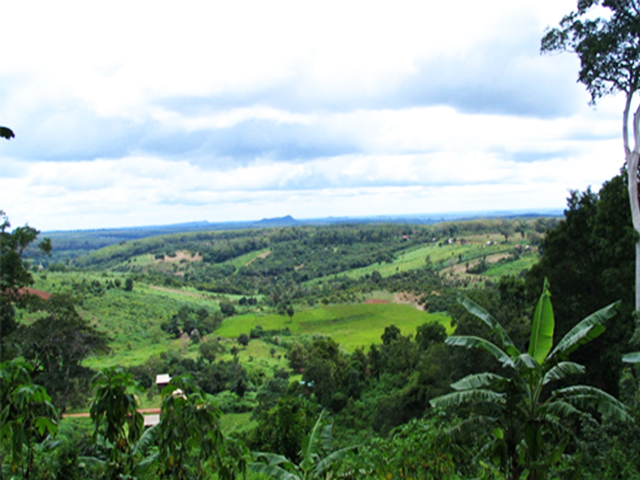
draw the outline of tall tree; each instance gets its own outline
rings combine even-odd
[[[590,345],[589,351],[577,351],[575,360],[587,367],[586,381],[615,395],[618,391],[620,374],[622,369],[621,355],[630,348],[628,340],[633,335],[634,325],[632,314],[634,310],[634,247],[637,235],[632,225],[626,183],[626,176],[618,175],[605,183],[597,194],[589,190],[571,193],[565,215],[556,228],[548,232],[542,244],[544,254],[538,263],[526,275],[528,294],[539,290],[546,277],[553,286],[555,309],[557,314],[555,340],[559,339],[586,315],[615,301],[621,301],[617,317],[604,334]]]
[[[625,96],[622,123],[622,135],[628,180],[629,198],[634,228],[640,234],[640,207],[638,170],[640,162],[640,104],[636,107],[631,121],[632,102],[640,84],[640,0],[577,0],[577,10],[567,15],[562,19],[558,28],[549,29],[541,40],[541,52],[570,51],[576,53],[581,61],[578,81],[584,84],[591,97],[591,103],[594,104],[604,96],[622,92]],[[640,236],[636,240],[635,308],[640,311]],[[596,18],[597,13],[607,14]],[[633,126],[630,134],[630,122]]]
[[[105,353],[109,351],[106,335],[84,320],[77,312],[71,299],[63,295],[55,294],[40,307],[47,314],[24,329],[22,335],[22,352],[25,358],[32,361],[36,367],[34,378],[46,388],[56,405],[63,408],[69,405],[76,405],[82,403],[88,389],[88,385],[93,372],[81,364],[82,360],[94,353]]]
[[[22,256],[26,248],[35,241],[40,232],[32,227],[26,226],[10,230],[11,225],[4,211],[0,210],[0,362],[15,355],[11,348],[12,344],[9,337],[17,328],[15,317],[14,304],[24,306],[30,297],[25,294],[24,288],[33,284],[33,279],[28,269],[28,265],[24,262]],[[51,252],[51,244],[48,238],[39,243],[39,249],[46,253]]]

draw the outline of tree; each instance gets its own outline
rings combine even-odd
[[[235,478],[237,474],[245,471],[244,451],[239,444],[224,438],[220,426],[220,412],[210,396],[203,393],[191,376],[180,376],[173,378],[167,387],[162,390],[163,400],[161,410],[161,421],[157,430],[159,471],[161,475],[180,480],[185,479],[204,479],[212,471],[216,471],[220,480],[230,480]]]
[[[201,356],[206,359],[209,363],[213,363],[215,360],[217,355],[224,352],[225,350],[224,346],[215,338],[208,338],[207,340],[199,344],[198,349]]]
[[[508,242],[509,238],[513,233],[514,232],[514,228],[513,223],[507,220],[504,220],[500,223],[499,228],[500,234],[504,236],[505,240],[505,242]]]
[[[34,463],[34,444],[43,441],[47,435],[54,435],[57,430],[57,413],[45,389],[41,386],[34,384],[31,377],[32,366],[21,360],[14,359],[0,364],[0,479],[2,479],[5,457],[8,453],[9,470],[12,474],[19,472],[25,480],[30,478]]]
[[[119,367],[99,371],[91,380],[91,389],[95,394],[90,406],[90,414],[94,427],[93,439],[96,443],[108,451],[108,461],[106,465],[106,477],[116,479],[134,473],[134,453],[144,430],[144,420],[142,414],[137,411],[137,401],[134,394],[128,390],[136,386],[131,374]]]
[[[0,137],[10,140],[11,138],[15,138],[15,134],[14,133],[10,128],[2,126],[0,126]]]
[[[288,304],[286,308],[286,313],[288,316],[291,321],[295,313],[294,307],[290,304]]]
[[[435,322],[423,324],[417,327],[415,340],[416,342],[422,350],[427,350],[431,345],[443,342],[446,338],[446,329],[442,324]]]
[[[636,106],[632,122],[632,135],[630,131],[631,110],[634,96],[640,85],[640,2],[636,0],[578,0],[577,10],[567,15],[561,20],[559,28],[549,29],[541,40],[541,52],[570,51],[577,53],[581,63],[578,79],[580,83],[584,84],[591,97],[591,103],[594,104],[603,97],[621,92],[625,95],[622,123],[622,136],[628,180],[629,200],[633,223],[636,232],[640,233],[639,165],[640,161],[640,105]],[[635,309],[640,311],[640,235],[636,239]],[[598,6],[605,10],[606,18],[601,17],[595,18],[593,12]],[[633,137],[633,149],[631,146],[631,134]]]
[[[363,478],[428,480],[469,478],[456,475],[454,459],[455,446],[453,445],[452,436],[446,433],[451,424],[444,424],[444,415],[440,412],[424,418],[414,419],[392,430],[387,437],[374,437],[364,446],[358,449],[358,455],[350,457],[354,465],[347,465],[347,469],[359,471]]]
[[[32,227],[26,226],[9,231],[11,225],[5,213],[0,209],[0,362],[16,354],[11,348],[10,335],[17,329],[15,318],[14,304],[24,307],[30,301],[30,296],[25,293],[25,288],[33,284],[33,279],[22,257],[26,248],[35,241],[40,232]],[[50,239],[45,239],[39,243],[39,249],[45,253],[50,253],[51,249]]]
[[[224,301],[220,302],[220,309],[221,313],[225,316],[231,316],[235,314],[235,308],[233,304],[227,301]]]
[[[526,471],[528,480],[543,480],[552,466],[559,461],[571,439],[571,432],[563,421],[583,414],[583,409],[594,408],[602,414],[623,420],[630,420],[623,403],[598,388],[582,385],[557,386],[555,382],[564,381],[567,385],[573,375],[584,373],[585,367],[569,360],[569,355],[580,346],[593,340],[605,330],[604,322],[615,314],[617,304],[612,304],[590,315],[575,326],[553,348],[554,318],[548,286],[546,282],[534,312],[528,351],[522,354],[502,326],[488,313],[477,304],[467,298],[461,299],[462,305],[488,326],[499,345],[478,336],[449,336],[445,342],[450,345],[483,350],[490,353],[507,372],[503,375],[486,372],[469,375],[451,385],[455,392],[431,400],[432,406],[450,407],[467,404],[476,407],[478,415],[469,419],[468,423],[484,425],[491,433],[490,440],[483,450],[509,480],[519,479]]]
[[[340,409],[341,400],[338,396],[335,400],[339,400],[334,404],[334,396],[339,393],[345,384],[345,378],[348,364],[346,355],[342,352],[339,344],[329,337],[314,340],[309,349],[305,364],[303,375],[303,380],[307,386],[311,388],[317,399],[320,404],[335,411]]]
[[[625,176],[618,175],[605,183],[597,194],[589,189],[583,192],[573,191],[568,199],[563,218],[555,228],[547,233],[542,243],[543,257],[526,275],[528,303],[533,303],[533,292],[538,292],[546,277],[553,286],[556,317],[555,336],[556,341],[567,333],[575,324],[590,313],[619,300],[618,316],[603,335],[592,343],[588,350],[576,351],[574,359],[587,367],[586,381],[617,396],[622,367],[620,356],[629,349],[628,339],[632,336],[634,328],[633,316],[635,296],[633,290],[636,233],[632,224]]]
[[[35,367],[34,376],[37,381],[46,387],[57,406],[63,406],[81,404],[88,388],[88,383],[93,373],[89,368],[82,365],[82,360],[94,353],[105,353],[109,351],[106,336],[91,325],[78,314],[72,301],[68,296],[54,294],[41,307],[46,314],[25,329],[22,335],[22,352],[25,358],[34,362]]]

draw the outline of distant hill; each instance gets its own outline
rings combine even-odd
[[[95,250],[112,245],[145,238],[183,233],[269,228],[305,226],[324,226],[346,224],[369,224],[388,223],[422,225],[432,225],[437,223],[499,218],[508,219],[520,218],[525,219],[533,219],[541,217],[560,217],[563,213],[560,209],[536,212],[527,211],[461,212],[435,214],[356,217],[332,217],[298,220],[290,215],[253,221],[229,222],[216,222],[202,221],[162,225],[104,229],[42,232],[41,237],[50,237],[53,247],[54,257],[45,263],[63,262]],[[38,252],[34,249],[27,254],[37,258]]]

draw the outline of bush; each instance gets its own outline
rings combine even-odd
[[[220,310],[223,315],[227,316],[231,316],[235,314],[235,308],[232,303],[231,303],[227,301],[222,301],[220,304]]]

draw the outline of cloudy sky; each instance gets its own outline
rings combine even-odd
[[[142,1],[76,2],[60,1],[8,1],[2,8],[0,75],[0,123],[14,129],[17,138],[0,142],[0,205],[15,226],[27,223],[44,231],[213,221],[255,220],[286,215],[302,218],[512,210],[563,209],[570,189],[598,188],[622,167],[621,124],[622,98],[613,97],[591,108],[584,88],[576,82],[578,62],[571,54],[540,56],[539,46],[545,27],[557,25],[562,16],[575,8],[576,0],[342,1]]]

